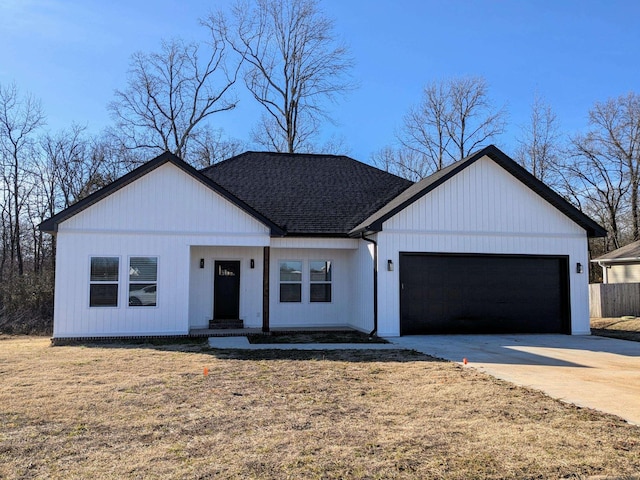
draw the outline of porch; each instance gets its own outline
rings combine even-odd
[[[356,330],[367,331],[373,330],[372,261],[369,245],[354,239],[309,239],[305,238],[287,239],[271,239],[272,246],[258,246],[190,245],[188,330],[190,336],[241,336],[261,334],[264,329],[273,332],[328,332]]]
[[[271,327],[269,332],[263,332],[261,328],[256,328],[252,327],[239,329],[220,329],[194,328],[189,331],[189,337],[197,338],[206,337],[224,337],[237,336],[260,335],[270,335],[273,333],[283,334],[294,333],[326,333],[349,332],[359,332],[359,330],[346,326],[324,326],[320,327]]]

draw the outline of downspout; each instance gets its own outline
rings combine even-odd
[[[378,246],[377,242],[373,240],[366,237],[364,231],[361,235],[361,239],[365,241],[369,242],[374,245],[373,266],[373,307],[374,327],[369,335],[373,336],[377,334],[378,322]]]
[[[604,284],[608,284],[608,269],[612,267],[611,266],[601,261],[597,261],[597,264],[601,267],[603,275],[603,282]]]

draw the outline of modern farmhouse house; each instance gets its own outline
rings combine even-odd
[[[40,228],[57,236],[54,338],[182,335],[217,322],[240,322],[245,327],[348,327],[385,336],[449,332],[555,332],[589,334],[587,237],[605,235],[604,230],[492,145],[419,182],[411,182],[344,156],[247,152],[199,172],[170,153],[163,154],[41,224]]]

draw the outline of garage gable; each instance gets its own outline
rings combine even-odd
[[[418,229],[428,230],[433,228],[448,231],[472,230],[501,232],[515,230],[524,232],[531,231],[549,231],[568,221],[572,226],[560,227],[561,232],[575,232],[574,226],[590,237],[600,237],[607,234],[604,229],[519,165],[496,147],[492,145],[443,169],[413,185],[378,211],[363,221],[349,233],[353,236],[374,233],[390,227],[413,230]],[[405,210],[409,211],[416,202],[422,213],[410,215],[415,223],[407,223],[407,214],[399,215]]]
[[[545,199],[524,184],[487,156],[483,157],[424,195],[388,219],[383,224],[383,230],[389,232],[462,232],[469,232],[487,234],[537,234],[584,235],[584,228],[552,205]]]

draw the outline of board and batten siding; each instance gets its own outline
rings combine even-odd
[[[576,264],[581,263],[586,273],[588,264],[587,235],[583,229],[490,159],[485,156],[383,223],[383,232],[378,233],[380,271],[379,276],[379,335],[396,336],[400,334],[399,275],[399,252],[499,254],[569,256],[569,262],[572,334],[589,334],[588,274],[576,274]],[[386,270],[387,260],[392,260],[395,266],[394,271]]]
[[[357,259],[356,240],[349,249],[316,248],[271,248],[270,253],[270,326],[275,327],[315,327],[346,326],[350,325],[354,316],[354,299],[356,295],[355,291],[359,286],[355,285],[353,272]],[[309,299],[309,262],[315,260],[331,260],[332,296],[331,302],[317,302],[311,303]],[[280,262],[286,260],[293,261],[297,260],[302,262],[302,302],[286,303],[280,302],[280,281],[279,274]]]
[[[353,296],[351,300],[352,308],[352,312],[349,325],[358,330],[368,333],[372,331],[374,327],[373,291],[374,245],[363,240],[359,240],[358,249],[352,256],[352,260],[350,268],[352,273],[353,291]],[[375,240],[375,236],[371,237]]]
[[[240,304],[239,315],[247,328],[257,328],[262,326],[263,278],[263,247],[192,247],[190,257],[189,308],[189,328],[208,328],[208,321],[213,318],[214,304],[214,287],[215,261],[225,260],[240,261]],[[200,259],[204,259],[204,268],[200,268]],[[250,268],[252,258],[254,262],[254,268]]]
[[[56,277],[54,315],[54,337],[116,336],[131,335],[168,335],[187,334],[189,330],[190,247],[199,245],[261,247],[269,244],[269,231],[267,227],[180,169],[171,164],[164,164],[58,225],[57,240]],[[89,307],[89,286],[90,260],[91,256],[115,256],[120,258],[119,307]],[[158,256],[157,286],[158,290],[157,307],[128,307],[128,263],[131,256]]]

